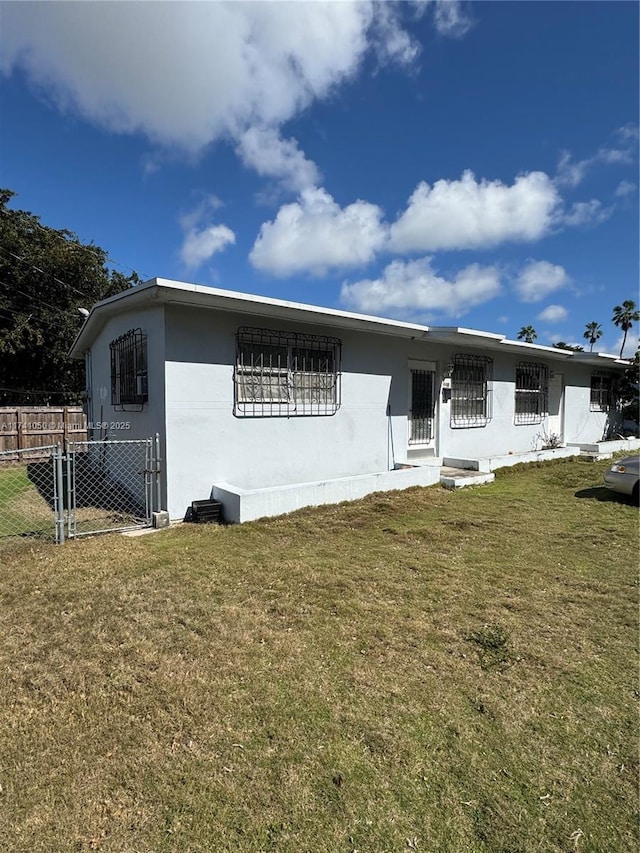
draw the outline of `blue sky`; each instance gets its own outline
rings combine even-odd
[[[0,181],[19,194],[13,205],[37,213],[45,224],[68,229],[106,249],[117,264],[136,269],[143,278],[157,276],[438,325],[462,325],[516,336],[521,325],[534,325],[540,343],[581,342],[586,322],[601,322],[604,334],[596,349],[618,352],[621,335],[610,321],[613,306],[628,298],[638,301],[638,4],[629,2],[363,3],[305,3],[1,2],[0,7]],[[638,337],[632,334],[625,355],[631,355]]]

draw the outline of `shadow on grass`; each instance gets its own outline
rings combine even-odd
[[[77,454],[74,461],[75,509],[89,508],[133,515],[143,517],[145,513],[144,502],[134,496],[130,490],[93,462],[88,455]],[[50,459],[40,462],[32,462],[27,465],[27,477],[52,511],[55,509],[53,468]],[[63,492],[62,497],[64,508],[68,508],[67,474],[66,467],[63,471]]]
[[[595,500],[601,502],[614,502],[629,505],[633,505],[633,500],[629,497],[610,490],[603,486],[599,486],[580,490],[574,493],[576,498]]]

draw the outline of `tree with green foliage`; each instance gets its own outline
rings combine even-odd
[[[619,398],[622,416],[624,420],[640,424],[640,348],[638,348],[630,364],[626,369],[620,384],[619,393]]]
[[[16,193],[0,188],[0,405],[78,403],[85,387],[85,365],[69,358],[68,352],[83,323],[82,309],[90,309],[94,303],[139,283],[137,273],[127,276],[108,267],[108,254],[94,244],[83,244],[71,231],[54,229],[41,224],[39,218],[29,212],[8,208]]]
[[[569,344],[563,341],[558,341],[553,344],[553,347],[570,351],[579,352],[585,351],[582,346]]]
[[[603,332],[600,324],[594,321],[586,324],[585,331],[583,336],[590,344],[590,351],[593,351],[593,346],[602,336]]]
[[[533,343],[537,337],[537,333],[535,329],[530,325],[521,328],[517,336],[519,340],[523,340],[527,343]]]
[[[626,342],[628,332],[632,327],[634,322],[640,321],[640,311],[637,310],[636,303],[632,300],[624,300],[621,306],[617,304],[613,310],[612,322],[618,327],[622,328],[624,334],[619,356],[621,359]]]

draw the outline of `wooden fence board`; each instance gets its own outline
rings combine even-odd
[[[36,455],[39,447],[64,443],[65,439],[70,438],[77,441],[84,441],[88,439],[86,415],[80,406],[51,407],[23,406],[21,407],[0,407],[0,451],[13,451],[21,449],[33,450]]]

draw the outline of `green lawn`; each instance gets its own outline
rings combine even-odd
[[[301,511],[286,517],[229,528],[185,526],[134,539],[113,535],[55,545],[22,541],[0,552],[0,839],[8,851],[200,851],[392,853],[410,850],[461,853],[551,853],[638,850],[638,509],[599,488],[606,463],[564,461],[501,471],[493,485],[453,493],[435,488],[372,496],[357,503]]]
[[[39,463],[31,466],[31,474],[36,484],[30,478],[28,465],[0,466],[0,544],[5,536],[45,536],[51,538],[55,537],[54,516],[52,505],[52,495],[53,483],[51,463]]]

